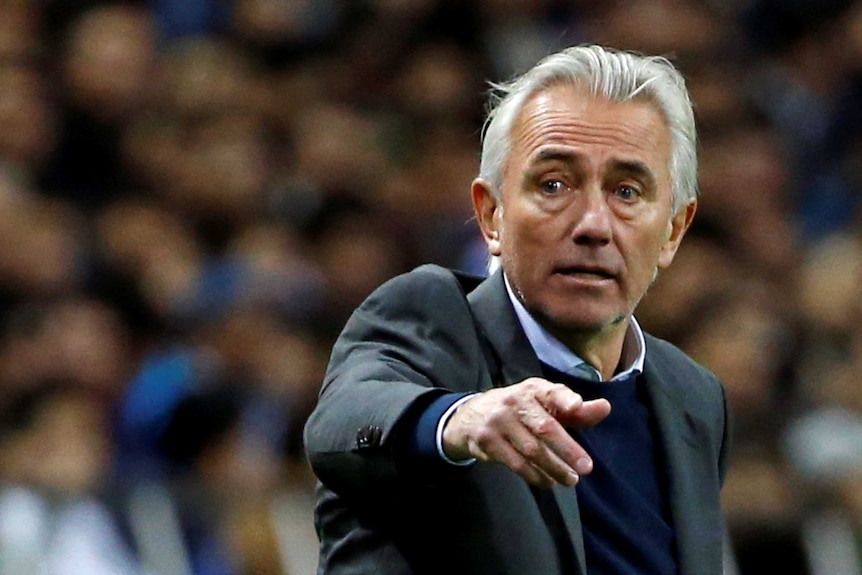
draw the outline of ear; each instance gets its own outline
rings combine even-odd
[[[500,256],[501,252],[502,214],[502,205],[493,192],[489,183],[481,178],[477,178],[473,182],[471,188],[472,199],[475,215],[489,251],[492,256]]]
[[[697,200],[693,200],[673,215],[668,223],[668,238],[662,247],[659,255],[658,266],[661,269],[665,269],[671,264],[685,234],[692,222],[697,208]]]

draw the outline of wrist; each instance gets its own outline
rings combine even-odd
[[[441,418],[437,430],[437,445],[440,456],[449,463],[457,465],[467,465],[473,463],[475,459],[470,452],[468,447],[463,440],[463,434],[458,432],[457,411],[477,394],[472,394],[462,398],[451,406]]]

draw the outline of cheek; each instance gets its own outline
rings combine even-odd
[[[638,278],[651,282],[658,268],[664,267],[662,263],[666,255],[664,248],[667,243],[664,238],[664,228],[652,227],[648,233],[634,234],[628,250],[627,264],[630,271],[637,270]]]
[[[519,260],[522,264],[534,266],[539,264],[547,257],[549,244],[542,226],[525,224],[507,226],[501,235],[502,241],[502,250],[513,259]]]
[[[537,249],[537,242],[530,230],[520,226],[508,226],[500,237],[500,249],[505,268],[508,274],[516,276],[522,281],[542,262],[541,250]]]

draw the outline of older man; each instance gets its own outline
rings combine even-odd
[[[716,378],[673,346],[642,332],[632,314],[660,270],[670,266],[697,206],[695,129],[691,105],[682,77],[666,59],[580,45],[550,56],[512,83],[499,85],[484,132],[481,171],[470,188],[478,225],[499,269],[483,282],[429,265],[389,281],[366,300],[350,319],[335,346],[319,402],[306,427],[306,448],[321,485],[316,520],[321,542],[320,573],[656,574],[719,575],[722,571],[723,522],[719,494],[726,467],[729,427],[724,391]]]

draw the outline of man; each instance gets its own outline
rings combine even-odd
[[[470,188],[477,220],[491,255],[498,259],[501,268],[480,284],[436,266],[423,266],[378,288],[351,317],[335,346],[317,407],[306,426],[306,448],[321,485],[315,520],[321,540],[320,573],[655,574],[717,575],[722,572],[723,523],[718,493],[725,474],[729,429],[725,394],[716,378],[673,346],[643,333],[632,313],[660,270],[670,265],[697,207],[694,115],[682,78],[667,60],[582,45],[550,56],[513,83],[500,86],[485,129],[480,174]]]

